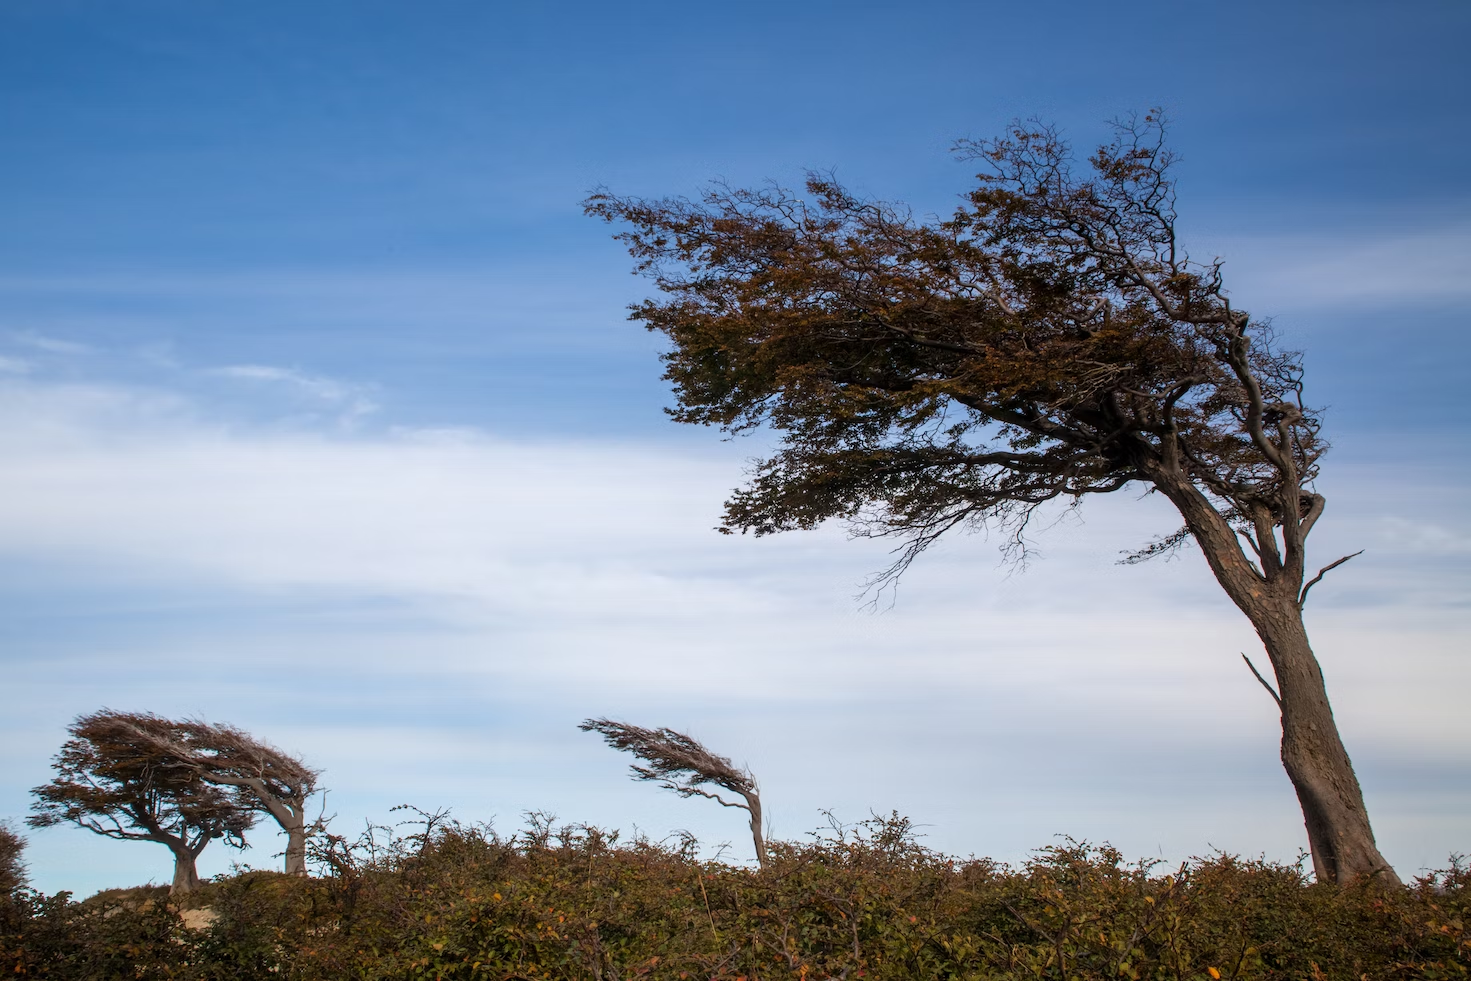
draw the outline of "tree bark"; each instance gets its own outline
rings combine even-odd
[[[306,876],[306,842],[303,812],[297,807],[289,824],[284,827],[288,837],[288,841],[285,853],[285,871],[286,875]]]
[[[173,879],[170,889],[170,896],[183,894],[198,889],[200,882],[196,863],[197,855],[183,842],[167,842],[168,846],[174,855],[175,863]]]
[[[305,797],[279,797],[271,792],[265,781],[257,778],[228,778],[202,771],[201,778],[229,786],[243,786],[252,790],[266,811],[287,835],[288,839],[285,855],[285,873],[289,875],[306,876]]]
[[[1281,759],[1301,805],[1317,878],[1323,882],[1347,883],[1364,876],[1399,885],[1397,876],[1377,848],[1357,777],[1338,731],[1320,667],[1311,648],[1295,598],[1284,605],[1277,596],[1277,603],[1264,598],[1254,609],[1243,609],[1263,642],[1276,677],[1282,705]]]
[[[763,821],[761,805],[759,797],[753,794],[743,795],[747,801],[749,816],[749,823],[758,864],[763,868],[767,861],[767,854],[762,825]]]
[[[1263,644],[1276,677],[1281,704],[1281,759],[1300,803],[1317,881],[1344,884],[1365,878],[1396,886],[1401,882],[1377,848],[1359,783],[1336,725],[1321,669],[1308,639],[1299,604],[1302,577],[1296,562],[1290,569],[1275,562],[1264,561],[1272,575],[1264,575],[1245,557],[1237,534],[1196,487],[1182,480],[1159,480],[1155,483],[1180,511],[1220,585],[1254,627]]]

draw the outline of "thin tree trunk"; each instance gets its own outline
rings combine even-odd
[[[752,794],[744,795],[748,805],[750,828],[758,864],[763,868],[767,861],[767,854],[762,825],[763,821],[761,805],[759,796]]]
[[[280,798],[271,793],[262,780],[241,780],[237,781],[220,781],[248,787],[253,791],[265,810],[287,835],[288,839],[285,855],[285,873],[290,875],[306,876],[305,800],[296,798]]]
[[[297,808],[290,823],[284,829],[289,837],[285,853],[285,871],[286,875],[307,876],[304,818],[301,808]]]

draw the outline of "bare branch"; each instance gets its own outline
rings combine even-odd
[[[750,807],[745,803],[724,800],[719,794],[694,787],[681,787],[667,782],[663,784],[665,789],[671,789],[683,796],[697,795],[716,801],[725,807],[741,809],[749,811]]]
[[[1168,535],[1153,541],[1135,551],[1122,553],[1124,557],[1118,560],[1116,564],[1125,565],[1133,565],[1142,563],[1154,558],[1172,555],[1192,540],[1193,536],[1188,526],[1184,526]]]
[[[1297,602],[1298,610],[1303,609],[1309,590],[1324,578],[1327,573],[1363,553],[1362,549],[1357,552],[1342,557],[1322,568],[1303,588]]]
[[[1256,668],[1250,659],[1243,652],[1241,655],[1251,671],[1256,678],[1267,691],[1278,705],[1279,711],[1282,709],[1282,701],[1279,695]]]

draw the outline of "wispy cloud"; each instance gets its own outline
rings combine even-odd
[[[1225,257],[1227,281],[1239,302],[1249,303],[1253,310],[1333,309],[1358,304],[1440,304],[1471,298],[1471,226],[1449,226],[1407,231],[1366,227],[1313,234],[1264,237],[1227,237],[1209,243],[1209,252]]]
[[[1381,540],[1393,542],[1395,547],[1408,552],[1440,556],[1471,556],[1471,535],[1464,529],[1457,529],[1438,522],[1392,516],[1381,518],[1380,533]]]
[[[294,369],[268,365],[247,364],[208,369],[206,373],[222,377],[284,386],[294,392],[333,407],[339,411],[339,421],[349,425],[378,409],[378,405],[368,396],[366,387],[346,383],[329,377],[307,373]]]
[[[96,351],[92,346],[43,334],[30,330],[10,331],[10,339],[15,343],[48,354],[64,356],[72,356],[92,354]]]
[[[359,332],[377,329],[473,329],[482,337],[493,328],[497,345],[586,344],[619,334],[600,329],[621,318],[618,312],[643,287],[629,278],[616,250],[603,249],[599,240],[597,256],[604,261],[579,269],[576,288],[568,288],[566,255],[538,261],[498,262],[493,268],[347,267],[304,270],[263,266],[228,272],[120,272],[104,269],[67,274],[0,276],[0,298],[20,316],[56,316],[57,307],[67,311],[63,323],[121,325],[134,333],[189,324],[202,315],[215,327],[257,331],[263,326],[281,323],[350,325]]]

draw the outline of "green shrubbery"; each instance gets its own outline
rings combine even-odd
[[[189,911],[170,905],[163,888],[103,893],[82,902],[18,891],[5,915],[0,971],[43,978],[543,979],[709,979],[1120,978],[1461,978],[1471,969],[1467,870],[1458,866],[1399,891],[1310,885],[1298,867],[1219,856],[1172,869],[1126,864],[1114,849],[1070,843],[1045,849],[1020,869],[939,855],[916,844],[904,819],[877,820],[803,844],[773,843],[767,867],[758,870],[696,860],[691,842],[671,847],[535,818],[527,831],[510,838],[424,814],[408,835],[375,828],[355,842],[323,835],[315,842],[316,878],[248,871],[217,880],[188,897]]]

